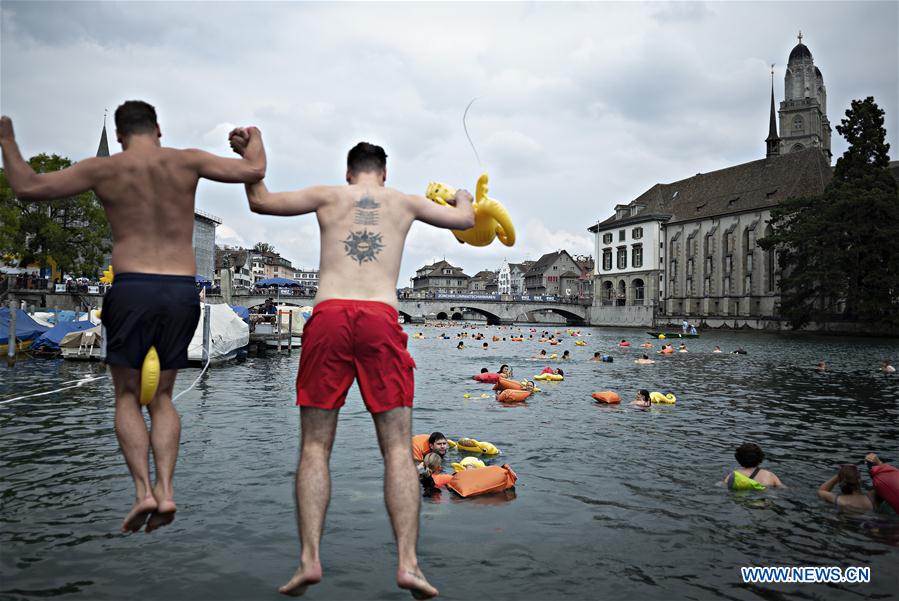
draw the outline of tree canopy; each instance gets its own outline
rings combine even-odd
[[[24,201],[15,197],[9,185],[4,171],[0,168],[0,255],[13,259],[20,266],[35,264],[45,267],[51,257],[63,271],[76,275],[96,275],[103,265],[104,258],[111,251],[111,233],[102,207],[91,191],[70,197],[47,202]],[[68,158],[43,153],[29,159],[29,163],[36,173],[44,173],[61,170],[74,164]]]
[[[789,199],[773,210],[771,215],[772,235],[759,241],[763,249],[776,248],[779,252],[781,312],[796,329],[810,322],[839,318],[871,323],[899,325],[899,254],[893,250],[899,235],[899,188],[889,169],[889,144],[885,142],[884,111],[877,106],[872,96],[862,100],[854,100],[836,129],[849,143],[849,147],[836,164],[832,178],[821,197]]]

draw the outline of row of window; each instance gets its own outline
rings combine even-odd
[[[643,265],[643,251],[642,244],[634,244],[631,249],[631,264],[633,268],[641,268]],[[627,249],[624,245],[617,249],[616,257],[617,261],[616,265],[619,270],[627,269]],[[603,271],[609,271],[612,269],[612,249],[603,249]]]
[[[631,238],[636,240],[638,239],[642,239],[643,235],[643,227],[636,227],[631,229]],[[610,232],[603,234],[602,240],[604,244],[609,244],[613,242],[613,234]],[[625,241],[626,237],[626,229],[621,229],[618,233],[618,242]]]

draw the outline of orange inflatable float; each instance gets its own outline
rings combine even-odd
[[[412,448],[412,454],[415,461],[419,462],[423,460],[424,455],[431,451],[429,441],[430,435],[428,434],[414,435],[411,442]]]
[[[494,387],[494,390],[523,390],[524,386],[519,382],[514,380],[510,380],[505,378],[500,378]]]
[[[433,479],[436,486],[441,487],[448,485],[450,481],[452,481],[454,475],[452,474],[437,473],[431,475]]]
[[[531,391],[523,390],[505,389],[498,395],[497,400],[503,402],[519,402],[524,401],[531,395]]]
[[[516,342],[520,342],[524,341],[524,338],[522,337],[512,337],[511,336],[510,341]]]
[[[620,404],[620,397],[617,392],[611,391],[598,391],[600,392],[595,392],[591,395],[594,400],[600,403],[609,404]]]
[[[463,497],[469,497],[503,491],[514,487],[517,480],[517,475],[507,463],[500,466],[491,466],[475,469],[468,469],[455,473],[447,487]]]

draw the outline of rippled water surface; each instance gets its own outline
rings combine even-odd
[[[406,326],[430,337],[408,343],[418,365],[414,433],[437,431],[494,442],[520,477],[514,494],[463,500],[448,493],[423,501],[420,558],[426,573],[447,599],[601,598],[606,599],[895,599],[899,588],[899,518],[893,515],[846,516],[817,500],[814,490],[844,462],[855,462],[871,449],[899,463],[899,379],[875,371],[880,359],[897,355],[897,341],[713,332],[687,342],[691,353],[662,358],[653,366],[635,366],[638,349],[618,350],[619,339],[644,340],[635,330],[584,329],[585,348],[568,339],[553,351],[571,350],[564,383],[549,383],[525,404],[509,407],[479,396],[490,389],[468,379],[481,368],[512,364],[517,378],[538,374],[544,364],[530,358],[546,344],[502,342],[456,351],[456,340],[436,339],[440,329]],[[298,559],[291,490],[298,445],[298,417],[293,390],[298,356],[272,355],[213,369],[178,405],[184,424],[175,484],[179,510],[174,524],[151,534],[121,535],[117,529],[132,500],[133,488],[113,433],[113,391],[108,378],[54,395],[0,404],[0,569],[0,598],[143,599],[276,599],[275,588],[291,575]],[[394,585],[395,551],[381,493],[382,470],[372,423],[354,386],[341,416],[332,462],[333,493],[323,546],[324,582],[307,593],[313,599],[404,599]],[[870,584],[742,585],[738,568],[753,565],[870,566]],[[100,365],[24,359],[11,369],[0,367],[0,400],[104,373]],[[789,486],[786,490],[732,494],[716,484],[733,465],[733,449],[743,441],[757,441],[769,455],[766,464]],[[677,405],[646,410],[594,405],[589,395],[593,390],[614,389],[629,401],[637,387],[676,393]],[[614,363],[589,363],[594,350],[613,354]],[[748,355],[710,354],[715,344],[727,351],[742,345]],[[175,391],[188,386],[199,370],[184,370]],[[827,360],[829,372],[815,372],[817,361]],[[518,332],[485,327],[487,334]]]

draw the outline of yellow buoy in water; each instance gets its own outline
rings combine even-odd
[[[658,337],[659,340],[665,340],[666,338],[667,337],[663,334],[659,334]]]
[[[160,364],[158,354],[154,346],[151,346],[146,355],[141,368],[141,380],[140,401],[141,405],[148,405],[152,402],[159,384],[160,374]]]

